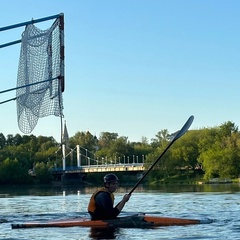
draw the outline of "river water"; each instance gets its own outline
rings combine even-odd
[[[131,198],[125,207],[122,215],[133,213],[143,212],[152,215],[173,217],[203,219],[212,219],[214,223],[208,224],[181,226],[159,227],[151,229],[142,229],[126,228],[116,229],[112,231],[100,231],[96,232],[89,228],[74,227],[66,228],[46,228],[24,229],[11,229],[11,224],[35,220],[58,219],[77,217],[85,217],[89,215],[86,210],[91,193],[97,189],[93,188],[83,188],[75,186],[60,186],[45,188],[41,187],[22,187],[0,188],[0,239],[55,239],[80,239],[132,239],[136,240],[149,239],[177,239],[181,240],[198,239],[240,239],[240,184],[214,184],[212,185],[186,186],[161,186],[153,189],[139,187],[133,194]],[[115,195],[116,204],[125,193],[129,192],[131,188],[120,188]]]

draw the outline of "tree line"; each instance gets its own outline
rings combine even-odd
[[[232,122],[228,121],[219,126],[190,130],[182,137],[176,141],[150,173],[148,178],[152,181],[157,181],[178,175],[190,174],[199,175],[205,179],[216,178],[235,178],[239,177],[240,169],[240,133],[237,126]],[[5,136],[0,132],[0,183],[4,184],[27,183],[32,183],[36,181],[43,183],[51,182],[52,178],[51,169],[62,167],[62,158],[61,145],[52,137],[16,134],[15,136],[11,134]],[[66,142],[66,166],[71,167],[75,165],[77,156],[76,145],[80,145],[80,152],[82,156],[82,164],[101,164],[122,163],[144,162],[147,167],[157,159],[169,143],[169,133],[167,129],[163,129],[156,134],[150,141],[144,136],[140,142],[130,142],[126,136],[120,136],[116,133],[106,132],[102,132],[98,138],[89,132],[79,131]],[[29,174],[29,169],[34,169],[34,174]]]

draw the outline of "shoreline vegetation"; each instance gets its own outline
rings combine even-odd
[[[213,179],[208,180],[210,181],[206,181],[199,179],[193,179],[179,180],[174,180],[170,179],[153,182],[146,182],[139,184],[139,188],[145,187],[150,188],[157,188],[163,186],[169,186],[167,185],[174,186],[188,186],[215,185],[240,185],[240,179],[219,179],[215,178]],[[53,181],[49,183],[45,183],[45,184],[37,182],[28,183],[28,184],[17,183],[13,184],[7,183],[3,185],[0,186],[0,188],[10,187],[8,186],[19,188],[39,188],[44,187],[42,188],[63,187],[78,187],[82,188],[87,187],[93,188],[91,187],[101,187],[102,185],[100,182],[96,183],[97,182],[86,181],[71,180],[67,181]],[[134,182],[128,183],[123,182],[125,183],[120,183],[119,187],[129,188],[133,187],[135,184]]]
[[[171,140],[169,138],[170,135],[167,129],[163,129],[156,134],[150,141],[143,137],[140,142],[130,142],[126,136],[120,136],[116,133],[102,132],[98,138],[89,132],[78,132],[73,136],[68,138],[61,144],[52,137],[16,134],[15,136],[10,134],[5,137],[1,132],[0,135],[0,185],[9,184],[52,184],[52,182],[57,180],[53,173],[53,169],[61,169],[63,165],[62,144],[66,147],[66,167],[73,167],[77,165],[78,156],[82,157],[80,166],[114,164],[130,164],[139,163],[144,164],[145,169],[149,169],[152,163],[159,157]],[[204,128],[196,130],[190,130],[172,145],[150,172],[144,182],[144,184],[152,185],[165,184],[209,184],[239,182],[240,172],[240,132],[237,126],[232,122],[228,121],[219,126],[210,128]],[[102,182],[102,174],[87,174],[79,177],[83,183],[98,184]],[[138,179],[137,173],[127,174],[127,172],[116,172],[120,177],[122,184],[136,183]],[[80,179],[64,179],[63,184],[76,181]]]
[[[163,179],[152,181],[151,182],[146,179],[140,185],[140,186],[145,187],[155,187],[165,185],[198,185],[209,184],[213,185],[220,184],[240,184],[240,178],[231,179],[229,178],[223,178],[225,179],[217,178],[212,178],[208,180],[198,177],[194,178],[190,176],[184,176],[179,175],[179,176],[170,177],[170,178]],[[38,181],[34,181],[30,183],[24,184],[17,184],[19,183],[11,184],[7,184],[5,185],[24,186],[37,186],[35,187],[42,186],[48,187],[55,186],[69,186],[92,187],[101,187],[102,185],[102,174],[106,174],[102,172],[101,176],[95,177],[92,176],[90,179],[83,180],[71,178],[72,179],[67,179],[63,181],[57,181],[53,180],[47,183],[43,183]],[[134,177],[127,177],[129,181],[123,180],[121,180],[123,176],[123,173],[117,174],[119,173],[115,173],[119,176],[120,180],[120,187],[133,187],[136,183],[138,179]]]

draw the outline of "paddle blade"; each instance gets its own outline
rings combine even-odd
[[[130,196],[132,193],[142,181],[147,175],[151,170],[157,163],[167,151],[176,140],[186,133],[189,128],[191,125],[194,119],[194,116],[190,116],[189,118],[182,128],[182,129],[174,133],[169,136],[169,140],[171,141],[169,144],[162,153],[149,168],[139,180],[132,189],[129,193]]]
[[[176,140],[185,134],[188,130],[192,123],[194,119],[194,118],[193,114],[192,116],[190,116],[186,123],[184,125],[181,130],[179,130],[175,136],[172,141],[175,141]]]

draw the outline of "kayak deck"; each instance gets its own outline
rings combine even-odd
[[[181,226],[193,224],[208,224],[212,222],[212,220],[208,219],[201,220],[191,219],[177,218],[165,217],[153,216],[141,214],[136,214],[136,215],[124,217],[120,217],[115,219],[107,220],[91,220],[88,218],[78,218],[58,220],[41,221],[37,221],[27,222],[19,224],[12,224],[12,229],[21,228],[33,228],[56,227],[74,227],[78,226],[81,227],[104,228],[110,227],[133,228],[146,228],[158,226],[170,226],[177,225]]]

